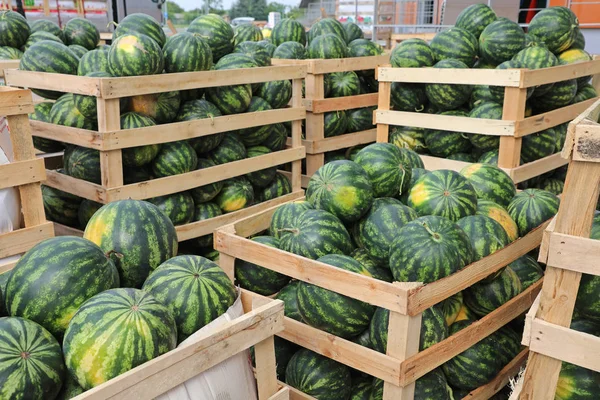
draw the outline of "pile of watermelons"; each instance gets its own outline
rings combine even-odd
[[[420,158],[414,151],[388,143],[375,143],[360,150],[353,161],[343,160],[330,162],[318,170],[309,181],[305,201],[288,203],[279,207],[273,215],[269,231],[251,240],[353,272],[385,281],[418,282],[430,283],[450,275],[470,264],[491,254],[530,232],[557,212],[559,197],[541,189],[529,189],[519,192],[508,175],[496,166],[476,162],[458,173],[450,170],[426,171]],[[386,352],[389,312],[359,301],[241,260],[236,261],[236,280],[245,289],[284,300],[286,316],[380,352]],[[420,342],[420,350],[430,347],[492,312],[541,278],[544,272],[532,255],[525,255],[491,276],[424,312]],[[415,398],[437,400],[461,398],[472,390],[490,381],[520,351],[520,321],[516,320],[417,381]],[[291,343],[277,339],[276,348],[279,379],[319,399],[382,399],[382,382],[307,350],[300,350]]]
[[[0,275],[0,394],[1,399],[69,399],[171,350],[195,332],[228,310],[236,298],[236,290],[232,282],[218,265],[206,258],[194,255],[178,255],[178,243],[174,225],[159,208],[148,202],[132,200],[123,200],[106,205],[94,214],[85,231],[84,238],[65,236],[46,240],[36,245],[19,260],[14,269]]]
[[[486,4],[476,4],[465,9],[459,16],[455,26],[436,35],[430,43],[417,39],[403,41],[391,52],[390,61],[393,67],[412,68],[426,67],[441,68],[471,68],[500,69],[523,68],[536,69],[587,61],[593,58],[584,50],[585,42],[576,17],[570,9],[562,7],[553,7],[540,11],[532,20],[527,33],[516,23],[502,17],[498,18]],[[393,83],[391,93],[392,108],[401,111],[433,113],[443,115],[493,119],[502,119],[504,87],[482,85],[478,86],[437,84],[415,84]],[[389,141],[423,154],[463,161],[497,164],[498,157],[499,137],[405,126],[391,128]],[[526,116],[532,116],[596,97],[597,93],[589,82],[590,76],[532,88],[528,93]],[[521,163],[527,163],[543,158],[561,150],[564,143],[568,122],[522,138]],[[524,187],[537,187],[557,193],[562,192],[565,170],[561,169],[554,174],[550,173],[527,182]]]

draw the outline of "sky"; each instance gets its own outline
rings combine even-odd
[[[202,8],[202,2],[198,0],[173,0],[179,5],[186,10],[191,10],[197,8]],[[274,0],[277,2],[288,5],[293,6],[298,6],[301,0]],[[236,0],[222,0],[224,9],[230,9],[232,4]],[[267,0],[267,3],[270,3],[272,1]]]

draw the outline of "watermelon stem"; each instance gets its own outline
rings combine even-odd
[[[118,258],[121,259],[125,256],[123,254],[118,252],[114,250],[111,250],[104,255],[108,258],[109,258],[113,255],[114,255]]]
[[[402,195],[403,193],[402,189],[404,184],[404,180],[406,175],[406,171],[402,165],[402,176],[400,184],[399,193],[399,195]]]
[[[279,231],[277,232],[289,232],[297,235],[298,234],[300,233],[299,229],[293,228],[282,228],[277,230]]]
[[[428,233],[435,239],[438,240],[440,239],[440,235],[438,233],[431,230],[430,227],[427,226],[427,224],[423,224],[423,226]]]

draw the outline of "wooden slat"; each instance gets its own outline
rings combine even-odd
[[[0,78],[4,78],[5,70],[12,69],[18,69],[20,62],[20,60],[0,60]]]
[[[97,150],[104,150],[103,143],[102,134],[96,131],[75,128],[39,121],[31,121],[32,135],[40,137],[59,141]]]
[[[301,187],[303,188],[307,188],[309,183],[310,179],[311,178],[306,175],[302,174],[301,177]],[[286,171],[278,170],[278,172],[282,174],[291,180],[292,178],[292,173],[288,171]]]
[[[19,260],[17,260],[19,259],[8,262],[0,263],[0,274],[6,273],[7,272],[11,270],[15,267]]]
[[[425,169],[430,171],[442,169],[447,169],[459,172],[464,168],[470,165],[472,163],[455,160],[447,159],[433,156],[419,155],[423,161]]]
[[[551,221],[547,221],[523,237],[518,239],[502,249],[486,257],[467,266],[461,270],[449,276],[421,287],[410,292],[408,298],[408,311],[410,315],[415,315],[455,294],[464,289],[483,279],[527,253],[540,245],[542,236],[545,228]]]
[[[510,363],[506,365],[492,381],[474,390],[461,400],[487,400],[493,397],[493,395],[497,393],[501,390],[509,383],[510,379],[517,375],[526,362],[529,350],[524,348]]]
[[[100,84],[101,78],[96,78],[62,74],[47,73],[18,70],[5,70],[5,80],[7,85],[19,87],[42,89],[80,94],[94,96],[100,96]]]
[[[83,230],[81,230],[77,228],[70,227],[59,223],[54,222],[54,227],[55,235],[58,236],[70,236],[83,237]]]
[[[600,338],[593,335],[577,331],[547,322],[537,318],[532,322],[532,335],[530,343],[530,350],[537,353],[547,355],[546,356],[580,366],[584,368],[600,372]]]
[[[104,204],[108,203],[107,202],[106,190],[100,185],[82,180],[51,170],[46,170],[46,177],[45,185],[70,193],[74,194],[80,197]]]
[[[363,94],[359,95],[324,99],[318,100],[305,100],[304,103],[306,110],[315,113],[321,113],[367,107],[376,106],[378,101],[378,93],[370,93],[368,94]]]
[[[525,89],[510,87],[506,87],[504,91],[503,111],[502,120],[516,121],[524,119],[527,97],[527,90]],[[503,168],[514,168],[519,166],[522,142],[522,138],[510,137],[501,137],[499,145],[498,167]]]
[[[305,140],[301,141],[306,148],[307,154],[319,154],[348,148],[354,146],[376,142],[376,128],[373,129],[359,132],[349,133],[338,136],[313,141]]]
[[[597,124],[597,122],[600,117],[600,100],[597,100],[597,102],[593,104],[581,114],[574,119],[568,126],[567,133],[564,146],[561,154],[566,159],[570,158],[575,145],[575,137],[576,133],[585,135],[588,131],[589,124]],[[600,78],[600,74],[596,77]]]
[[[591,75],[600,74],[600,60],[592,60],[594,61],[581,62],[579,63],[547,68],[532,70],[524,69],[523,72],[522,82],[520,86],[521,88],[525,88],[572,79],[574,79]]]
[[[306,132],[305,136],[307,141],[320,141],[325,139],[324,132],[324,114],[320,114],[308,113],[305,121]],[[305,87],[306,99],[311,100],[319,100],[324,99],[324,75],[318,75],[308,74],[305,80]],[[324,154],[321,153],[317,154],[309,154],[306,158],[306,175],[310,177],[321,167],[324,165]]]
[[[5,87],[0,96],[0,116],[4,116],[24,114],[28,114],[33,112],[33,105],[31,92],[27,90]]]
[[[529,347],[531,340],[531,333],[533,321],[539,309],[541,297],[539,293],[535,300],[530,309],[525,316],[525,320],[523,334],[521,344],[525,346]]]
[[[272,59],[272,65],[279,65],[306,66],[308,74],[313,74],[318,75],[336,72],[342,72],[366,70],[371,70],[376,68],[381,65],[389,63],[389,54],[384,54],[379,56],[361,57],[337,59],[319,59],[299,60],[277,59]]]
[[[405,385],[416,380],[472,346],[493,333],[512,320],[528,310],[533,303],[542,286],[542,279],[532,285],[520,294],[486,316],[478,320],[462,330],[446,339],[411,357],[403,363],[401,384]]]
[[[573,146],[572,159],[576,161],[596,162],[596,163],[600,162],[600,124],[586,120],[575,128],[575,136]],[[600,105],[598,105],[598,110],[600,110]]]
[[[544,231],[542,238],[542,242],[540,246],[539,253],[538,262],[543,264],[547,264],[548,247],[549,243],[550,236],[555,229],[556,221],[556,215],[551,221],[547,228]]]
[[[507,70],[483,69],[454,69],[410,68],[402,68],[380,67],[378,70],[378,80],[388,82],[421,83],[436,83],[459,84],[484,85],[503,86],[518,87],[521,79],[522,70],[514,69]]]
[[[600,259],[600,240],[596,240],[558,233],[555,232],[550,235],[547,263],[557,268],[594,275],[600,275],[600,267],[598,263]]]
[[[393,85],[389,82],[380,81],[378,85],[379,94],[378,101],[378,108],[373,114],[373,118],[377,125],[377,143],[389,143],[389,124],[377,123],[376,115],[377,111],[390,111],[391,85]],[[380,70],[378,69],[376,73]]]
[[[31,183],[38,183],[46,179],[46,174],[44,162],[42,159],[34,159],[30,160],[13,162],[8,164],[0,165],[0,190],[6,188],[15,187]]]
[[[289,389],[290,400],[316,400],[315,398],[304,393],[284,383],[285,382],[278,381],[279,385],[283,387],[285,387]]]
[[[554,154],[532,162],[524,164],[515,168],[505,170],[511,177],[516,184],[538,176],[567,164],[569,160],[565,160],[559,152]]]
[[[287,387],[282,387],[277,393],[272,396],[269,397],[268,400],[289,400],[290,398],[290,389]]]
[[[36,226],[16,230],[11,232],[0,234],[0,259],[20,254],[25,252],[43,240],[54,237],[53,224],[49,222],[44,223]]]
[[[464,117],[410,112],[377,110],[375,114],[377,123],[400,126],[417,126],[422,128],[443,130],[472,133],[495,136],[513,136],[515,122],[513,121]]]

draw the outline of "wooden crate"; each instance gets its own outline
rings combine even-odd
[[[448,277],[425,285],[416,282],[404,283],[397,282],[389,283],[340,269],[336,267],[263,245],[247,238],[269,228],[271,219],[276,207],[218,229],[215,233],[215,249],[220,252],[220,265],[233,279],[235,259],[241,259],[289,276],[386,309],[390,310],[389,337],[387,354],[381,353],[286,317],[284,330],[278,336],[349,366],[385,381],[384,400],[413,400],[415,381],[502,327],[528,310],[541,288],[542,279],[498,309],[447,339],[418,353],[421,322],[421,315],[423,311],[481,280],[539,246],[547,222],[501,250],[470,265]],[[486,385],[475,390],[469,395],[469,399],[486,400],[501,389],[519,370],[527,357],[527,350],[523,350],[496,378]]]
[[[93,149],[100,151],[101,185],[74,178],[51,170],[47,170],[47,185],[102,204],[125,199],[145,199],[175,193],[282,164],[292,163],[291,180],[293,193],[262,203],[217,217],[176,227],[179,241],[183,241],[209,234],[216,228],[270,207],[302,196],[301,180],[301,161],[305,156],[305,150],[301,142],[301,121],[307,116],[302,101],[302,82],[306,74],[306,66],[273,66],[267,67],[235,70],[198,72],[117,78],[96,78],[15,70],[6,70],[6,82],[12,86],[51,90],[89,95],[97,97],[98,115],[98,131],[67,127],[31,120],[34,135]],[[292,137],[288,148],[268,154],[178,175],[132,184],[124,185],[122,167],[122,149],[144,145],[184,140],[239,129],[283,122],[292,121]],[[287,108],[222,116],[214,118],[164,124],[143,128],[120,130],[119,98],[170,91],[231,85],[257,83],[285,79],[293,80],[292,105]],[[57,225],[57,234],[83,234],[77,229]]]
[[[420,33],[392,33],[390,37],[391,44],[392,48],[403,41],[411,39],[421,39],[429,42],[435,37],[438,32],[422,32]]]
[[[41,241],[53,237],[54,233],[52,222],[46,222],[40,185],[46,178],[43,160],[36,158],[32,140],[28,117],[28,113],[34,112],[31,91],[0,86],[0,116],[6,117],[10,133],[14,162],[0,166],[0,189],[11,188],[18,188],[20,196],[22,213],[24,218],[24,227],[8,233],[0,234],[0,259],[17,255],[25,252]],[[17,262],[8,262],[0,265],[0,274],[14,267]]]
[[[324,95],[324,76],[329,73],[368,70],[374,70],[379,66],[389,63],[389,53],[379,56],[324,60],[320,59],[299,60],[277,59],[272,59],[273,65],[282,65],[305,66],[308,74],[305,81],[305,97],[304,104],[307,110],[306,119],[306,129],[305,138],[302,142],[306,149],[306,173],[302,179],[302,186],[307,187],[309,178],[324,164],[324,157],[326,152],[339,150],[355,146],[374,142],[376,138],[376,128],[328,138],[324,137],[324,113],[373,106],[377,106],[378,94],[374,93],[326,99]]]
[[[9,69],[15,69],[19,67],[20,60],[0,60],[0,79],[4,79],[4,70]]]
[[[507,172],[516,183],[522,182],[562,166],[568,162],[558,153],[520,166],[521,143],[523,137],[572,120],[594,103],[596,99],[592,99],[544,113],[525,118],[527,88],[584,76],[594,75],[596,88],[600,90],[600,58],[587,62],[536,70],[520,69],[504,70],[466,69],[436,69],[434,74],[430,68],[398,68],[384,67],[378,69],[379,91],[379,104],[375,117],[379,142],[388,142],[389,125],[400,126],[412,126],[424,128],[500,136],[499,160],[498,165]],[[502,120],[447,116],[423,113],[394,111],[390,110],[390,91],[393,82],[417,83],[437,83],[506,86],[505,91]],[[422,155],[426,169],[448,169],[459,171],[470,163]]]
[[[569,329],[582,273],[600,276],[600,241],[589,239],[591,227],[599,195],[600,183],[600,113],[600,99],[569,125],[567,140],[562,155],[569,159],[569,166],[558,214],[545,232],[539,260],[547,264],[545,282],[538,298],[527,316],[523,344],[530,346],[530,353],[522,385],[512,398],[542,400],[554,400],[562,361],[600,372],[600,338],[592,335]]]

